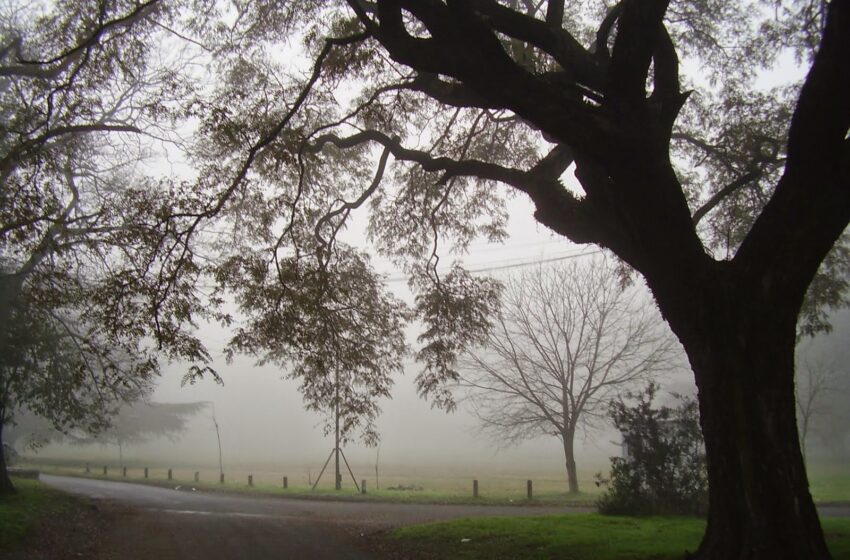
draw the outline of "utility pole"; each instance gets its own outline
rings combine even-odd
[[[215,413],[214,402],[211,402],[212,415],[212,419],[214,424],[217,436],[219,457],[220,477],[223,481],[223,472],[222,453],[220,437],[219,426],[216,419]]]

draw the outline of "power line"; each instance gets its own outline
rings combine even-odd
[[[537,259],[504,265],[482,267],[480,268],[466,270],[471,273],[477,273],[488,272],[518,268],[567,260],[588,256],[601,253],[601,250],[597,249],[592,251],[577,253],[555,257]],[[386,281],[388,283],[406,281],[408,277],[402,276],[387,278]]]

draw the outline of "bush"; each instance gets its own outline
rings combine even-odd
[[[610,480],[597,474],[597,485],[607,485],[607,491],[597,503],[600,512],[604,514],[646,515],[659,514],[705,514],[708,504],[708,488],[705,453],[698,420],[698,408],[695,399],[678,396],[679,404],[676,408],[665,407],[653,408],[652,403],[658,387],[652,383],[642,393],[626,395],[628,399],[637,401],[631,408],[622,399],[610,403],[609,415],[623,437],[625,457],[612,457]]]

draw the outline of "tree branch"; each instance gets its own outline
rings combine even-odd
[[[327,134],[314,139],[311,150],[320,151],[323,145],[330,143],[341,149],[346,149],[371,141],[380,144],[389,150],[396,159],[417,163],[426,171],[443,173],[443,180],[459,176],[466,176],[503,183],[527,194],[536,205],[535,217],[543,224],[577,242],[600,242],[597,235],[598,219],[591,211],[591,207],[573,196],[559,181],[560,176],[572,162],[572,152],[565,146],[557,146],[544,158],[528,171],[524,171],[478,160],[456,160],[446,157],[435,157],[423,151],[405,148],[397,138],[391,138],[379,131],[368,130],[346,137],[340,137],[334,134]]]
[[[759,179],[762,175],[761,170],[753,170],[746,173],[725,187],[715,194],[699,208],[693,213],[693,224],[696,226],[702,219],[707,214],[717,206],[725,199],[750,183]]]
[[[802,88],[789,131],[786,169],[773,195],[733,259],[735,263],[752,274],[766,294],[780,298],[789,293],[799,300],[790,307],[796,312],[802,303],[803,294],[823,259],[850,221],[850,141],[846,138],[850,123],[850,49],[850,0],[835,0],[829,4],[826,24],[820,48]]]

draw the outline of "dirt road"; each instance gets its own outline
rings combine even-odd
[[[401,525],[464,517],[516,515],[538,515],[583,510],[560,507],[538,507],[530,508],[487,506],[412,505],[406,504],[321,501],[270,497],[241,496],[195,492],[188,488],[172,489],[107,481],[42,475],[42,482],[66,491],[93,499],[110,517],[111,521],[103,533],[96,558],[100,560],[129,560],[154,558],[163,560],[288,559],[366,559],[376,557],[364,543],[373,532]]]

